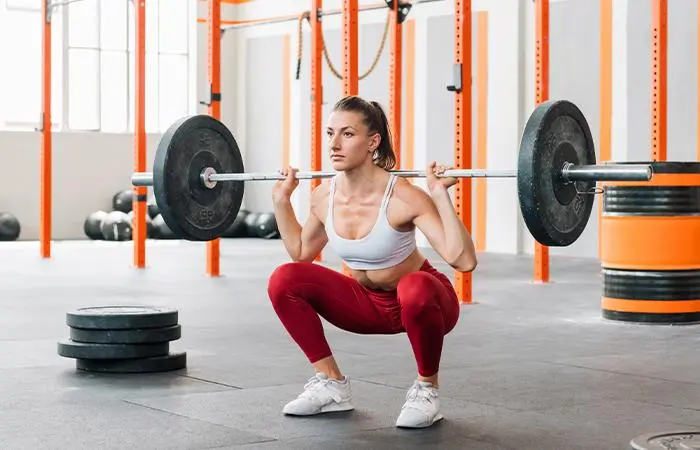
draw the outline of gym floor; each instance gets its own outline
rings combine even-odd
[[[279,324],[266,295],[267,278],[274,268],[287,260],[280,241],[237,239],[222,241],[222,278],[212,279],[204,276],[205,246],[198,243],[175,241],[148,241],[148,270],[131,269],[132,242],[55,242],[52,260],[40,260],[36,243],[1,244],[0,327],[2,419],[0,423],[0,440],[2,449],[200,449],[225,448],[296,449],[403,449],[430,446],[443,449],[568,449],[628,449],[632,438],[647,433],[700,428],[699,338],[697,326],[650,326],[606,322],[600,318],[600,281],[597,260],[551,257],[552,284],[531,284],[532,259],[528,256],[481,255],[474,281],[475,304],[463,307],[461,321],[445,342],[441,375],[441,391],[445,421],[426,430],[398,430],[393,425],[416,370],[406,336],[355,336],[326,326],[328,338],[344,372],[352,379],[356,411],[309,418],[291,418],[281,415],[282,405],[296,396],[312,373],[307,362]],[[172,351],[187,351],[187,370],[157,374],[106,375],[76,372],[74,360],[57,356],[56,342],[69,336],[64,314],[77,307],[111,305],[162,305],[178,308],[183,338],[170,344]],[[429,253],[434,265],[451,274],[449,268]],[[337,259],[327,262],[338,269]]]

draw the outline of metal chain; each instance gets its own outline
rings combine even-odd
[[[359,76],[359,80],[362,80],[369,76],[376,68],[385,47],[389,32],[389,27],[393,10],[389,9],[380,45],[370,66],[363,74]],[[304,19],[309,23],[311,11],[305,11],[299,16],[298,27],[298,41],[297,62],[296,79],[298,80],[300,76],[302,56],[303,46],[303,32],[302,28]],[[343,76],[332,63],[323,35],[321,30],[321,39],[323,43],[323,50],[324,58],[332,74],[337,78],[342,80]]]

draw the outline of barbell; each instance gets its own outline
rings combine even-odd
[[[653,176],[651,164],[612,164],[596,165],[595,147],[589,126],[583,114],[575,104],[566,100],[551,100],[539,104],[528,119],[521,138],[516,170],[453,169],[445,171],[443,176],[475,178],[516,178],[519,204],[524,222],[535,240],[546,246],[568,246],[577,240],[585,229],[593,207],[596,181],[649,181]],[[284,179],[280,173],[245,173],[241,153],[232,132],[220,121],[208,115],[194,115],[180,118],[168,128],[158,143],[153,164],[153,172],[134,173],[131,179],[133,186],[152,186],[156,203],[166,224],[178,238],[194,241],[206,241],[218,238],[231,226],[241,208],[245,182]],[[297,172],[298,179],[319,179],[333,177],[335,172]],[[406,177],[426,177],[425,170],[392,170],[396,175]]]

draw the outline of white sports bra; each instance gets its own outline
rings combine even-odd
[[[365,237],[358,239],[346,239],[339,236],[335,231],[333,219],[333,210],[336,177],[332,178],[330,182],[329,202],[325,227],[330,246],[345,262],[349,268],[356,270],[374,270],[387,268],[398,264],[405,260],[416,248],[415,230],[404,232],[398,231],[391,226],[386,213],[389,199],[397,177],[391,173],[380,207],[376,223]]]

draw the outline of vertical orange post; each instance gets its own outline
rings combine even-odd
[[[456,93],[455,102],[455,169],[469,169],[472,165],[472,11],[471,0],[455,0],[455,63],[458,71],[459,86],[455,85],[453,89]],[[470,233],[472,229],[472,214],[471,210],[472,190],[471,178],[461,178],[457,184],[455,192],[456,212]],[[472,303],[472,272],[466,273],[455,271],[455,286],[458,297],[462,303]]]
[[[358,19],[359,13],[358,0],[343,0],[343,25],[342,29],[343,35],[343,96],[359,95],[358,50]],[[348,274],[350,270],[344,262],[342,266],[343,273]]]
[[[136,46],[135,63],[135,116],[134,157],[134,172],[146,172],[146,142],[145,119],[145,70],[146,62],[145,58],[146,40],[146,11],[145,0],[135,1],[135,42]],[[136,268],[145,268],[146,215],[147,187],[134,187],[135,196],[133,204],[135,221],[136,220],[133,246],[133,261]]]
[[[402,93],[403,47],[402,49],[403,37],[403,32],[402,28],[403,16],[401,8],[400,0],[392,0],[392,9],[390,19],[390,76],[389,87],[390,91],[389,120],[392,131],[392,140],[396,156],[396,169],[401,168],[401,139],[402,135],[401,128]]]
[[[613,0],[601,0],[600,11],[601,34],[600,39],[600,143],[600,152],[599,159],[603,162],[611,160],[612,126],[612,70],[613,62],[612,58],[613,8]],[[602,201],[599,201],[598,206],[599,240],[599,257],[602,250]]]
[[[311,117],[310,162],[312,171],[322,171],[322,115],[323,101],[322,78],[323,48],[321,12],[323,0],[313,0],[310,19],[311,25],[311,71]],[[313,179],[311,182],[311,192],[321,184],[321,179]],[[319,253],[314,260],[318,261],[322,260],[322,252]]]
[[[488,104],[488,12],[482,11],[477,14],[477,68],[476,87],[477,131],[476,142],[477,146],[476,165],[478,169],[487,169]],[[476,201],[476,239],[475,250],[483,253],[486,249],[487,193],[487,179],[475,179]]]
[[[667,157],[667,46],[667,28],[668,0],[653,0],[652,27],[652,88],[651,111],[651,161],[666,161]]]
[[[343,39],[344,43],[343,48],[343,95],[358,95],[359,87],[358,58],[358,17],[359,13],[358,0],[343,0]]]
[[[416,66],[415,59],[415,20],[408,20],[405,24],[405,64],[406,104],[406,123],[404,153],[405,156],[403,166],[409,170],[415,168],[414,154],[415,146],[415,70]]]
[[[39,228],[40,240],[40,253],[42,258],[50,258],[51,252],[52,208],[52,158],[51,99],[51,68],[52,64],[51,15],[49,0],[42,0],[42,52],[43,56],[42,79],[42,105],[41,128],[42,132],[41,139],[40,184],[40,224]]]
[[[535,20],[536,32],[536,85],[535,90],[536,94],[535,99],[536,104],[546,101],[549,97],[549,0],[536,0],[536,16]],[[534,277],[536,282],[548,282],[550,277],[549,258],[549,248],[536,241],[534,256]]]
[[[209,43],[208,60],[208,71],[211,95],[208,112],[213,118],[220,119],[221,114],[220,111],[220,66],[221,32],[220,28],[221,22],[221,0],[209,0],[208,45]],[[219,276],[220,272],[220,239],[217,239],[207,242],[206,247],[207,258],[206,271],[209,276]]]

